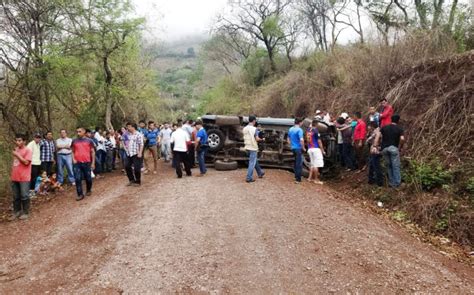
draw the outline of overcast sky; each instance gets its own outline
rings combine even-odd
[[[159,38],[160,40],[173,41],[190,35],[207,33],[216,15],[225,7],[227,0],[133,0],[138,14],[146,17],[148,26],[153,37]]]

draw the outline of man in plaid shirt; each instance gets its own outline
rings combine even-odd
[[[138,126],[134,123],[127,123],[127,129],[129,133],[129,139],[128,146],[125,147],[127,155],[126,171],[129,181],[128,186],[141,186],[141,168],[143,163],[143,159],[144,139],[143,134],[137,131]]]
[[[55,143],[53,139],[53,135],[51,131],[48,131],[46,134],[45,139],[41,140],[40,145],[40,155],[42,170],[47,172],[48,177],[49,175],[50,177],[52,173],[52,169],[55,162],[55,154],[56,150]]]

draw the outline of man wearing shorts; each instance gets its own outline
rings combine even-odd
[[[308,179],[308,181],[312,181],[318,184],[323,184],[319,179],[320,174],[318,169],[324,167],[324,161],[323,156],[325,153],[323,145],[321,140],[319,137],[318,124],[318,120],[313,120],[310,128],[308,128],[306,135],[307,136],[308,150],[308,154],[310,158],[311,165],[310,172]]]

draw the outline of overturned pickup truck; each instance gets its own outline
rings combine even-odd
[[[243,165],[248,163],[248,158],[244,148],[243,129],[248,123],[248,117],[236,116],[206,115],[201,117],[208,135],[209,150],[206,161],[214,164],[217,170],[228,170],[237,169],[239,164]],[[257,118],[257,125],[261,131],[260,136],[266,139],[259,143],[259,150],[258,157],[260,165],[264,167],[268,167],[292,170],[294,165],[294,157],[290,147],[287,141],[289,128],[294,125],[294,119],[284,118]],[[327,174],[332,171],[336,163],[336,127],[319,121],[318,129],[326,152],[324,159],[325,164],[321,172]],[[308,174],[309,162],[309,158],[305,154],[304,165],[304,174]],[[303,132],[307,130],[311,123],[311,119],[305,119],[302,126]]]

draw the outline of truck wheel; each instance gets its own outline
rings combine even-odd
[[[234,170],[238,169],[238,162],[234,161],[230,161],[226,162],[226,161],[217,160],[214,164],[215,169],[219,171],[227,171]]]
[[[224,147],[225,141],[225,136],[223,132],[221,130],[217,129],[212,129],[207,132],[208,133],[208,137],[209,151],[211,152],[215,152],[219,151]]]

